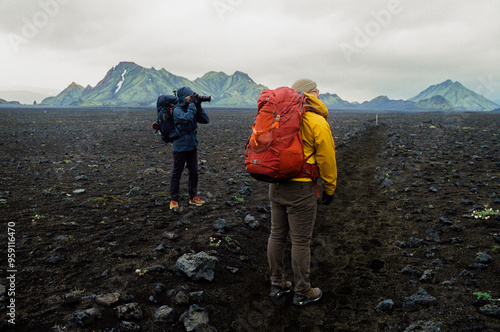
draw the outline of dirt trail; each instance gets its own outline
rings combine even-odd
[[[322,324],[322,328],[352,328],[353,319],[359,323],[358,328],[365,327],[367,331],[377,329],[376,323],[373,319],[373,312],[376,305],[380,300],[382,283],[379,281],[386,278],[385,271],[388,258],[393,255],[391,240],[384,233],[395,217],[387,213],[388,203],[380,184],[376,179],[380,161],[377,156],[381,151],[385,137],[381,127],[373,127],[362,138],[348,149],[339,152],[339,177],[334,206],[329,209],[321,208],[319,214],[316,240],[314,244],[314,258],[319,261],[317,284],[326,289],[325,304],[322,312],[328,319]]]

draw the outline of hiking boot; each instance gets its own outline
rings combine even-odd
[[[173,200],[170,203],[170,210],[178,211],[179,207],[178,202]]]
[[[189,200],[189,204],[193,206],[202,206],[204,203],[205,202],[201,200],[199,196],[197,196],[193,197],[193,198]]]
[[[279,299],[286,294],[291,292],[292,288],[292,283],[289,281],[283,281],[277,285],[271,284],[270,295],[271,299]]]
[[[304,294],[295,293],[293,300],[293,304],[296,305],[301,306],[317,301],[322,298],[322,293],[321,289],[317,288],[311,288]]]

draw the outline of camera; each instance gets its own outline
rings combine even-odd
[[[202,102],[210,102],[211,100],[211,96],[199,96],[199,100]]]
[[[192,95],[192,99],[195,103],[198,102],[210,102],[211,100],[211,96],[201,96],[195,93],[195,94]]]

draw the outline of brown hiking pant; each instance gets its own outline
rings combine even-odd
[[[317,212],[317,205],[316,188],[312,182],[295,182],[294,181],[278,184],[271,184],[269,190],[269,194],[271,206],[271,233],[268,240],[268,251],[267,253],[271,276],[271,282],[278,283],[284,280],[284,254],[286,247],[288,235],[290,236],[292,246],[291,251],[291,257],[294,276],[295,292],[303,294],[311,288],[311,284],[309,279],[311,255],[310,252],[310,245]]]

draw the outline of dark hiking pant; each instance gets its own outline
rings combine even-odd
[[[269,190],[269,194],[271,206],[271,233],[268,240],[268,249],[267,253],[271,277],[271,282],[278,283],[284,280],[284,255],[286,247],[288,235],[290,235],[291,243],[291,255],[292,267],[294,275],[295,292],[303,294],[311,288],[311,284],[309,279],[311,258],[310,245],[317,212],[317,201],[315,185],[311,182],[295,182],[294,181],[278,184],[271,184]]]
[[[174,162],[173,171],[171,176],[170,189],[170,200],[178,201],[180,197],[179,194],[180,186],[180,182],[181,176],[184,170],[184,167],[186,164],[189,172],[188,189],[188,193],[190,198],[196,197],[197,193],[198,178],[197,155],[197,150],[192,151],[173,152]]]

